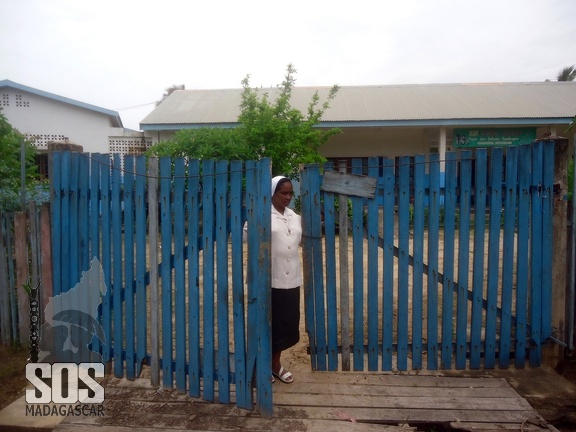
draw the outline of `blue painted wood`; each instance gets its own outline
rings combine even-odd
[[[112,222],[112,241],[113,263],[113,284],[112,288],[113,294],[113,349],[114,375],[119,378],[123,377],[123,363],[122,359],[124,338],[123,325],[122,288],[123,290],[123,264],[122,241],[122,220],[121,197],[122,193],[121,160],[119,154],[113,154],[113,161],[111,192]]]
[[[259,238],[257,229],[248,229],[247,236],[247,300],[248,304],[247,311],[247,334],[252,335],[258,335],[258,308],[257,299],[258,295],[257,286],[255,280],[261,269],[258,263],[259,253],[259,248],[258,244]],[[246,205],[247,227],[258,227],[258,218],[255,200],[257,195],[258,181],[256,170],[256,162],[252,161],[246,161]],[[248,384],[256,381],[256,363],[258,351],[258,341],[256,337],[249,337],[247,341],[246,372],[246,380]],[[245,395],[248,404],[253,401],[253,393],[251,388]]]
[[[311,179],[312,175],[318,175],[318,169],[314,166],[308,166],[301,174],[301,178],[302,182],[301,193],[303,235],[302,242],[304,294],[305,318],[306,331],[312,348],[310,354],[312,370],[319,370],[318,361],[318,352],[316,348],[318,342],[318,338],[316,330],[316,318],[317,308],[315,308],[314,277],[315,268],[312,261],[314,244],[313,243],[313,237],[314,233],[312,228],[313,210],[314,203],[313,200],[314,192]]]
[[[100,164],[99,162],[100,154],[91,154],[90,161],[89,201],[90,237],[90,261],[97,259],[101,264],[100,249],[100,238],[101,234],[100,227]],[[98,338],[94,338],[92,342],[92,350],[102,354],[101,342]],[[100,310],[98,318],[101,326],[102,320],[101,311]],[[103,284],[103,281],[98,282]]]
[[[137,363],[136,376],[141,376],[143,362],[147,354],[147,296],[145,280],[144,280],[147,266],[146,257],[147,242],[146,209],[146,158],[143,154],[135,158],[135,170],[136,174],[135,183],[135,229],[136,237],[135,241],[136,251],[136,317],[137,321],[136,326],[136,359]]]
[[[438,246],[439,242],[440,187],[440,167],[439,154],[429,154],[429,191],[428,200],[429,204],[428,211],[428,251],[427,292],[427,367],[430,371],[438,369],[438,345],[439,341],[438,330],[438,306],[439,254]]]
[[[316,305],[315,319],[316,335],[316,346],[317,366],[318,370],[327,370],[326,356],[327,352],[326,335],[326,319],[323,268],[324,266],[322,256],[322,239],[321,235],[313,235],[311,239],[311,264],[314,268],[312,285],[315,305]],[[310,193],[311,203],[308,223],[312,233],[322,233],[321,220],[320,176],[318,166],[315,165],[310,167],[309,172]]]
[[[106,294],[102,299],[102,324],[104,333],[106,338],[106,342],[103,346],[102,352],[103,362],[109,362],[112,358],[112,318],[111,314],[112,306],[112,256],[111,233],[111,204],[110,199],[111,195],[110,182],[110,157],[107,153],[99,155],[101,182],[101,212],[102,224],[101,228],[102,244],[102,249],[101,260],[106,288]]]
[[[425,209],[424,205],[425,185],[425,165],[426,161],[424,155],[416,155],[414,158],[414,207],[413,236],[413,270],[412,317],[412,369],[418,370],[422,369],[422,357],[423,315],[423,293],[424,239],[424,229]]]
[[[493,148],[491,154],[491,164],[489,184],[490,194],[489,222],[488,253],[487,301],[486,312],[485,337],[485,354],[484,367],[490,369],[495,367],[497,325],[497,308],[499,281],[500,241],[500,221],[502,206],[502,176],[503,152],[501,148]]]
[[[383,192],[383,267],[382,322],[382,370],[388,371],[392,370],[392,362],[394,351],[394,238],[395,200],[395,187],[394,160],[390,158],[382,158]]]
[[[230,226],[232,270],[232,300],[234,347],[234,377],[236,392],[236,405],[240,408],[252,410],[252,405],[247,402],[246,393],[251,390],[251,386],[246,379],[246,347],[245,334],[246,330],[244,293],[243,226],[244,222],[242,213],[243,201],[243,165],[241,161],[231,161],[230,166]]]
[[[499,359],[498,364],[500,368],[508,368],[510,363],[511,342],[512,308],[514,276],[514,259],[516,214],[516,207],[517,185],[518,147],[507,148],[506,155],[505,192],[503,246],[502,273],[501,313],[500,324],[500,340]]]
[[[172,248],[172,219],[171,198],[172,176],[172,160],[168,157],[161,157],[159,160],[159,174],[160,178],[159,187],[160,217],[161,241],[161,262],[160,266],[161,290],[161,303],[162,317],[161,338],[162,344],[161,355],[163,388],[168,389],[173,389],[173,335],[172,312],[172,269],[170,263]]]
[[[459,227],[458,258],[458,280],[457,303],[456,334],[456,346],[455,365],[456,369],[465,369],[468,350],[467,344],[468,322],[469,254],[470,222],[471,184],[472,162],[472,153],[464,150],[461,154],[460,168],[459,207],[460,216]]]
[[[187,229],[188,227],[187,244],[188,268],[188,337],[189,341],[188,350],[188,384],[190,396],[197,397],[201,396],[201,365],[200,338],[200,289],[199,280],[200,276],[199,265],[199,243],[200,207],[201,203],[200,196],[200,162],[196,159],[188,160],[188,188],[186,197],[188,212]]]
[[[79,160],[79,202],[78,200],[79,211],[78,215],[79,219],[79,266],[80,274],[88,270],[90,266],[90,231],[89,208],[89,182],[90,170],[89,171],[90,161],[87,154],[81,154]]]
[[[69,277],[72,273],[72,262],[69,257],[71,252],[71,248],[74,243],[75,237],[71,232],[71,180],[73,168],[71,166],[71,156],[70,152],[63,152],[61,160],[61,183],[62,187],[61,208],[61,227],[62,231],[61,252],[61,293],[69,292],[75,282]],[[64,362],[68,362],[72,361],[71,351],[65,351],[64,353],[58,352],[57,357],[58,361]],[[71,306],[69,303],[69,296],[63,296],[60,301],[61,310],[69,310]],[[62,347],[64,342],[59,335],[55,346]]]
[[[487,177],[487,149],[477,149],[475,163],[475,181],[474,200],[475,216],[474,239],[474,250],[471,310],[470,335],[470,359],[469,364],[471,369],[479,369],[483,350],[482,343],[482,327],[484,279],[485,247],[485,241],[486,225],[485,221],[486,209]]]
[[[529,241],[530,207],[531,163],[531,146],[527,145],[519,147],[518,182],[518,219],[517,248],[516,295],[515,313],[516,317],[516,328],[515,335],[516,341],[515,368],[524,368],[526,359],[528,331],[527,310],[529,278]]]
[[[215,183],[215,231],[217,266],[217,309],[218,331],[218,369],[217,373],[218,387],[218,400],[222,403],[230,403],[229,358],[229,307],[228,300],[229,296],[228,271],[228,239],[227,224],[228,202],[228,161],[217,161],[215,169],[216,176]]]
[[[531,341],[529,353],[529,361],[531,367],[541,366],[542,356],[542,277],[543,249],[542,239],[543,235],[542,226],[542,220],[543,171],[542,162],[544,157],[543,150],[543,142],[536,142],[532,147],[532,181],[531,204],[531,223],[530,246],[531,267],[530,272],[531,290],[530,317],[531,321],[530,331]]]
[[[336,238],[335,234],[336,230],[335,222],[336,220],[335,207],[335,197],[333,193],[324,193],[324,216],[325,238],[326,276],[326,306],[327,328],[327,342],[328,370],[334,371],[338,369],[338,319],[337,298],[336,255]],[[325,169],[333,169],[332,164],[326,164]]]
[[[442,326],[441,341],[442,345],[441,360],[442,369],[451,369],[451,363],[453,347],[453,334],[454,330],[453,319],[454,263],[455,245],[455,223],[457,198],[456,194],[457,172],[457,160],[454,152],[447,152],[445,166],[446,183],[445,190],[444,237],[444,264],[443,277],[444,283],[442,291]]]
[[[185,269],[184,261],[185,241],[185,167],[184,158],[178,158],[174,160],[174,176],[173,215],[174,243],[174,276],[175,348],[175,385],[177,392],[186,393],[186,329],[185,325],[186,319],[186,304]]]
[[[203,379],[204,388],[203,397],[205,400],[214,401],[214,383],[215,345],[215,336],[213,330],[215,327],[214,304],[215,299],[214,290],[214,183],[214,161],[208,160],[203,160],[202,165],[202,233],[204,249],[203,252],[203,265],[202,269],[203,277],[203,334],[204,338],[203,357]]]
[[[353,324],[353,366],[354,370],[359,371],[364,369],[364,326],[363,319],[357,319],[357,317],[364,317],[364,268],[363,263],[364,249],[363,245],[364,241],[364,213],[363,209],[364,199],[360,197],[351,197],[352,207],[352,230],[353,244],[352,248],[354,266],[353,271],[353,313],[355,318]],[[362,174],[362,159],[352,159],[352,174]]]
[[[68,250],[69,258],[69,284],[67,291],[73,288],[78,284],[80,279],[79,256],[79,248],[80,244],[79,231],[79,179],[79,153],[73,151],[70,155],[69,206],[69,246]],[[78,310],[78,305],[67,303],[66,309],[74,309]],[[66,298],[64,302],[69,302],[68,298]]]
[[[552,335],[552,279],[553,259],[554,255],[553,250],[553,211],[554,189],[553,191],[554,177],[555,141],[548,140],[543,143],[543,175],[542,179],[543,187],[543,192],[541,196],[542,202],[542,232],[543,232],[542,245],[542,341],[549,339]]]
[[[272,353],[270,336],[271,332],[271,274],[270,269],[271,263],[270,259],[271,249],[270,243],[271,233],[271,168],[270,159],[266,158],[257,162],[257,175],[259,182],[256,199],[256,210],[258,231],[259,259],[261,270],[257,280],[258,330],[257,336],[258,342],[257,371],[257,397],[256,402],[262,416],[266,418],[271,418],[273,414],[272,393],[272,386],[270,375],[272,367],[271,362]]]
[[[51,178],[52,184],[51,209],[51,226],[53,270],[52,280],[53,284],[53,295],[55,296],[61,293],[62,281],[62,242],[63,238],[62,233],[62,220],[61,211],[62,201],[61,168],[62,152],[54,152],[52,160],[52,172],[53,174]],[[15,334],[12,339],[16,339]],[[16,315],[14,310],[13,316]]]
[[[410,252],[409,248],[410,238],[409,222],[410,218],[410,178],[411,158],[407,156],[399,157],[398,176],[398,297],[397,320],[397,366],[398,370],[405,371],[408,367],[408,340],[409,318],[409,260]]]
[[[378,371],[379,354],[380,352],[378,341],[378,326],[379,322],[378,309],[378,281],[379,277],[378,264],[378,237],[379,221],[378,202],[376,197],[367,199],[367,226],[368,246],[367,290],[368,336],[368,370],[373,371]],[[379,168],[377,158],[372,157],[368,159],[368,176],[377,179]]]
[[[135,363],[136,340],[135,323],[135,308],[133,282],[134,280],[134,221],[135,217],[134,212],[134,156],[124,156],[124,166],[123,200],[124,217],[123,220],[124,242],[124,276],[125,328],[125,360],[126,378],[129,380],[134,380],[136,376]]]

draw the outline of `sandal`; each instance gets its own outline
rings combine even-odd
[[[285,383],[292,383],[293,381],[293,376],[291,372],[287,371],[286,371],[282,366],[278,372],[279,373],[273,372],[272,371],[273,376],[277,377],[280,380]]]

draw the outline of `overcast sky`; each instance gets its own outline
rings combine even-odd
[[[252,86],[274,86],[282,81],[288,63],[298,69],[296,86],[367,85],[481,82],[528,82],[554,80],[563,67],[576,64],[576,0],[359,0],[351,1],[195,0],[0,0],[0,78],[119,112],[125,127],[139,130],[139,123],[152,109],[166,88],[174,84],[185,84],[186,89],[239,88],[244,77],[249,74]]]

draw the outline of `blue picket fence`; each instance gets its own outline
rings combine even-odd
[[[302,173],[302,209],[304,228],[304,262],[314,263],[305,267],[306,324],[310,342],[312,368],[319,370],[351,369],[358,370],[380,370],[435,369],[508,367],[513,362],[516,367],[541,365],[542,345],[551,336],[552,240],[552,217],[554,166],[554,141],[544,141],[525,146],[509,148],[477,149],[474,156],[468,151],[447,153],[445,161],[440,161],[438,155],[401,157],[397,165],[392,158],[369,158],[366,168],[359,159],[352,161],[352,173],[377,178],[374,199],[352,194],[343,196],[322,190],[322,177],[318,166],[307,166]],[[348,201],[350,215],[342,219],[341,212]],[[445,177],[441,176],[441,163],[445,164]],[[326,261],[326,267],[315,264]],[[337,213],[335,203],[340,203]]]
[[[258,409],[264,416],[272,413],[270,326],[269,322],[270,282],[269,264],[270,208],[270,161],[247,162],[207,161],[98,154],[57,152],[53,155],[52,235],[54,296],[65,294],[82,283],[95,262],[100,264],[98,319],[105,338],[89,337],[90,350],[99,353],[105,363],[111,362],[114,375],[132,380],[140,375],[145,364],[149,367],[153,385],[224,403],[235,402],[239,408]],[[62,295],[68,310],[87,310],[91,307]],[[248,230],[248,241],[243,243],[242,230],[245,221],[254,229]],[[63,336],[56,334],[55,347],[63,346]],[[70,360],[70,352],[61,351],[61,361]]]

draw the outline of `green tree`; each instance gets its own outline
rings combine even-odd
[[[565,67],[558,73],[557,78],[558,81],[574,81],[576,78],[576,70],[575,65],[571,65],[573,66],[569,66]]]
[[[24,136],[12,127],[0,110],[0,209],[9,210],[15,210],[19,204],[18,197],[21,184],[21,144]],[[24,140],[25,144],[26,182],[27,187],[30,188],[36,184],[37,178],[37,166],[35,161],[36,147],[28,140]]]
[[[305,114],[290,105],[292,93],[294,87],[296,70],[289,63],[283,82],[272,92],[258,90],[250,87],[249,75],[242,80],[241,111],[238,118],[239,127],[233,128],[208,128],[181,130],[171,140],[158,143],[147,152],[159,156],[183,156],[203,159],[256,160],[266,157],[271,158],[273,175],[284,174],[293,177],[297,176],[299,164],[308,163],[320,163],[326,160],[319,153],[319,147],[340,130],[335,128],[324,130],[317,127],[325,111],[338,92],[338,86],[332,86],[325,101],[321,103],[318,91],[313,95]]]
[[[177,90],[184,90],[185,88],[185,84],[181,84],[179,85],[173,85],[165,89],[165,91],[162,96],[162,98],[158,101],[156,101],[156,106],[157,106],[172,93]]]

